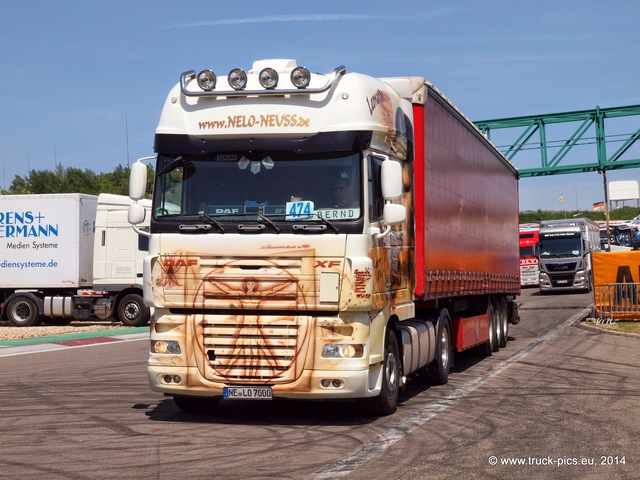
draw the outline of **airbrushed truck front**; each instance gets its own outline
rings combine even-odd
[[[155,137],[157,158],[149,257],[145,264],[145,300],[156,308],[152,318],[148,371],[151,388],[172,396],[181,410],[204,411],[223,399],[268,399],[277,398],[357,400],[376,415],[394,412],[399,392],[410,376],[425,376],[433,383],[447,383],[454,352],[477,346],[487,355],[506,344],[508,324],[519,321],[514,300],[519,291],[517,172],[477,129],[433,86],[419,77],[378,79],[337,68],[329,74],[313,74],[292,60],[256,61],[250,71],[233,70],[223,79],[210,70],[185,72],[167,97]],[[147,167],[138,162],[132,166],[131,197],[135,200],[143,197]],[[145,217],[135,204],[128,213],[134,226]]]

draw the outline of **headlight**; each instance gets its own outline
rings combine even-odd
[[[360,344],[328,344],[323,347],[322,356],[324,358],[362,358],[364,351],[364,345]]]
[[[181,350],[179,342],[175,341],[151,340],[150,343],[150,349],[151,353],[162,354],[180,354]]]

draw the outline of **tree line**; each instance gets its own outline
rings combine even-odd
[[[83,169],[72,167],[65,167],[61,164],[57,164],[55,170],[30,170],[27,176],[15,176],[9,188],[0,190],[3,195],[12,194],[42,194],[65,193],[82,193],[96,195],[103,193],[109,193],[128,196],[128,191],[130,168],[119,164],[112,172],[96,173],[89,169]],[[597,221],[605,221],[605,213],[601,211],[551,211],[538,210],[520,212],[520,223],[538,223],[543,220],[584,217]],[[610,212],[610,220],[631,220],[640,214],[640,209],[626,206]],[[153,186],[153,167],[148,166],[146,197],[151,197]]]
[[[24,177],[16,175],[8,189],[0,189],[2,195],[17,194],[44,194],[67,193],[80,193],[96,195],[100,193],[108,193],[128,196],[130,168],[119,164],[112,172],[96,173],[90,169],[83,169],[72,167],[65,167],[61,164],[57,164],[55,170],[32,170]],[[153,170],[152,166],[147,166],[148,170],[147,181],[147,197],[151,196],[153,185]]]

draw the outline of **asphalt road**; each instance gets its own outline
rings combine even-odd
[[[123,336],[107,342],[86,344],[74,340],[65,345],[0,348],[0,478],[77,479],[153,479],[346,478],[352,479],[495,478],[638,478],[640,474],[640,421],[636,412],[640,404],[640,339],[595,331],[578,325],[591,301],[588,294],[539,296],[536,290],[525,290],[521,298],[521,324],[511,327],[509,345],[488,359],[466,354],[459,359],[447,385],[433,388],[414,382],[403,392],[397,414],[382,418],[363,417],[351,403],[277,401],[269,402],[222,402],[214,413],[200,417],[179,412],[172,400],[149,390],[146,377],[147,342],[144,334]]]

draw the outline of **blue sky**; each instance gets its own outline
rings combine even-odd
[[[166,94],[182,72],[206,68],[226,72],[238,66],[248,69],[256,58],[295,58],[313,71],[328,72],[342,63],[349,70],[377,76],[423,76],[440,88],[471,120],[480,120],[640,104],[640,3],[636,0],[537,0],[533,3],[510,0],[406,0],[402,2],[330,0],[320,2],[288,1],[183,1],[3,0],[0,21],[0,137],[3,186],[8,187],[15,175],[27,176],[29,169],[54,169],[56,164],[103,172],[153,153],[153,135]],[[597,173],[522,179],[520,209],[590,209],[592,204],[603,199],[602,178]],[[639,180],[639,170],[609,172],[609,180]]]

